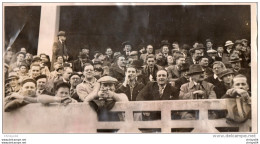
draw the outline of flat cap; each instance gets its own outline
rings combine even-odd
[[[234,74],[233,70],[229,69],[225,69],[227,70],[224,70],[218,74],[218,76],[221,80],[224,76],[226,76],[230,74]]]
[[[28,82],[33,82],[36,86],[36,81],[34,79],[30,78],[26,78],[20,83],[23,85]]]
[[[19,75],[18,77],[17,72],[10,72],[8,76],[8,79],[10,79],[14,78],[19,79]]]
[[[97,82],[104,83],[114,83],[118,82],[118,80],[110,76],[103,76],[105,77],[101,77]]]

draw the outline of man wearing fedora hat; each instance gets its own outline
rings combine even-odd
[[[180,99],[216,99],[216,94],[213,89],[214,87],[214,85],[205,81],[204,80],[204,72],[203,68],[199,65],[195,64],[196,65],[191,65],[189,68],[189,72],[186,74],[191,77],[190,78],[191,81],[187,83],[182,85],[181,88],[179,96]]]
[[[240,58],[239,57],[237,54],[232,54],[230,57],[230,61],[229,61],[231,64],[232,70],[234,71],[235,75],[242,74],[246,76],[248,81],[249,87],[251,87],[251,69],[246,68],[242,68],[241,65],[241,63],[242,59]]]
[[[222,58],[222,62],[225,64],[231,64],[229,63],[229,59],[232,49],[233,51],[233,47],[234,43],[230,40],[229,40],[225,42],[225,50],[224,50]]]
[[[73,71],[78,72],[82,72],[83,70],[84,65],[87,63],[93,64],[91,63],[93,63],[90,59],[89,61],[89,57],[85,54],[83,52],[79,52],[79,55],[77,60],[74,60],[72,65]]]
[[[190,65],[194,64],[198,64],[199,62],[198,61],[198,57],[203,56],[203,52],[201,51],[204,51],[205,47],[204,48],[203,44],[198,44],[196,48],[189,49],[191,50],[189,51],[191,55],[190,57],[186,58],[186,63],[188,63]]]
[[[132,44],[130,41],[126,41],[122,43],[123,51],[123,55],[127,57],[130,55],[133,45]]]
[[[52,55],[52,67],[55,61],[57,56],[59,56],[59,55],[63,57],[64,61],[67,61],[69,57],[69,53],[67,48],[66,45],[66,35],[64,31],[59,31],[57,35],[58,39],[58,41],[56,42],[54,42],[52,50],[53,54]]]

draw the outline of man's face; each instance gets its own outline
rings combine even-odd
[[[22,95],[25,96],[34,96],[36,93],[36,87],[35,83],[31,82],[27,82],[22,86],[21,91]]]
[[[185,63],[185,58],[180,58],[176,60],[176,65],[181,66]]]
[[[19,54],[17,57],[17,61],[22,62],[24,59],[24,55],[23,54]]]
[[[237,44],[235,47],[236,50],[241,51],[242,47],[242,44]]]
[[[80,77],[77,75],[73,75],[70,79],[70,84],[74,87],[76,87],[81,81]]]
[[[17,67],[12,70],[17,73],[19,76],[19,71],[21,70]]]
[[[63,63],[63,59],[60,55],[57,59],[57,62],[61,64]]]
[[[248,43],[247,41],[243,41],[242,43],[245,47],[246,45],[247,47]]]
[[[126,62],[124,57],[119,57],[117,62],[118,66],[123,67],[124,67]]]
[[[91,65],[87,66],[85,66],[83,74],[84,74],[85,78],[90,79],[94,77],[94,67]]]
[[[173,49],[179,49],[179,45],[175,43],[173,44],[172,45]]]
[[[72,73],[73,72],[71,68],[67,68],[64,72],[63,74],[63,78],[68,81],[69,81],[69,78]]]
[[[148,58],[147,61],[147,65],[150,67],[154,67],[155,63],[155,59],[153,58]]]
[[[241,50],[242,52],[246,52],[247,48],[244,46],[242,46]]]
[[[65,36],[59,36],[59,40],[62,40],[60,41],[65,42],[66,38]]]
[[[131,45],[125,45],[125,51],[129,52],[129,50],[130,52],[132,48]]]
[[[30,53],[26,53],[26,58],[24,59],[31,59],[31,54]]]
[[[231,65],[233,69],[237,70],[237,71],[241,69],[241,64],[238,60],[238,62],[232,62]]]
[[[156,79],[158,84],[162,85],[166,84],[168,79],[167,78],[167,72],[163,70],[161,70],[157,72],[157,76]]]
[[[30,72],[31,70],[31,74],[32,78],[35,78],[40,75],[40,66],[32,66]]]
[[[162,53],[167,54],[168,54],[169,50],[168,46],[163,46],[162,49]]]
[[[148,45],[146,50],[147,50],[148,55],[149,54],[152,54],[153,50],[153,46],[152,45]]]
[[[211,48],[213,44],[211,42],[207,42],[206,44],[207,48]]]
[[[160,51],[160,53],[156,54],[156,59],[159,60],[163,59],[163,55]]]
[[[98,58],[101,62],[102,63],[103,63],[105,58],[103,54],[101,54]]]
[[[199,63],[201,66],[206,67],[208,66],[208,58],[202,58],[200,62]]]
[[[196,82],[197,83],[201,83],[204,79],[204,72],[200,73],[199,73],[191,75],[192,80]]]
[[[57,90],[56,95],[56,96],[62,98],[66,97],[70,97],[70,89],[66,87],[61,87]]]
[[[37,89],[40,90],[46,89],[45,88],[47,80],[46,78],[40,78],[42,79],[38,79],[37,82]]]
[[[134,80],[135,80],[137,75],[136,70],[135,68],[129,67],[131,68],[127,68],[126,75],[127,76],[128,75],[129,80],[133,81]]]
[[[217,49],[218,53],[223,53],[224,52],[224,48],[222,47],[218,47]]]
[[[89,54],[89,49],[82,49],[82,53],[87,54]]]
[[[167,63],[169,64],[173,64],[173,57],[172,56],[168,56],[167,59]]]
[[[223,77],[223,82],[229,84],[231,83],[234,76],[233,74],[229,74]]]
[[[106,54],[110,56],[114,53],[113,52],[111,48],[109,48],[106,50]]]
[[[202,52],[199,50],[195,50],[194,54],[193,55],[193,59],[195,59],[195,60],[200,56],[202,56]]]
[[[41,58],[42,62],[48,62],[48,59],[46,55],[41,55],[40,60]]]
[[[10,62],[13,56],[13,52],[11,51],[7,51],[9,52],[6,52],[5,59],[8,61],[6,62]]]
[[[232,49],[233,45],[229,45],[228,47],[227,45],[227,49]]]
[[[217,75],[222,71],[224,70],[223,66],[222,68],[220,64],[214,64],[213,67],[213,73]]]
[[[16,87],[18,84],[18,79],[17,78],[13,78],[9,80],[9,83],[11,87]]]
[[[234,78],[233,81],[233,88],[235,88],[242,89],[248,91],[249,87],[247,83],[247,79],[243,77],[237,77],[239,78]]]
[[[199,43],[198,44],[197,42],[193,44],[193,48],[196,48]]]
[[[109,90],[114,92],[115,90],[115,84],[111,83],[101,83],[100,90],[100,91],[107,92]]]

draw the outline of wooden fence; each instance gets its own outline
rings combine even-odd
[[[226,123],[226,118],[216,119],[209,119],[209,110],[223,110],[227,109],[227,104],[232,100],[178,100],[176,101],[142,101],[123,103],[116,103],[111,111],[120,112],[124,112],[124,121],[98,121],[96,112],[87,104],[83,103],[75,104],[70,104],[67,106],[63,106],[59,104],[44,105],[40,104],[30,104],[19,109],[9,112],[3,112],[3,133],[96,133],[100,130],[115,130],[119,133],[138,133],[145,132],[141,129],[157,129],[157,132],[166,133],[172,133],[174,129],[185,128],[191,129],[191,133],[219,133],[218,128],[237,128],[241,132],[251,132],[251,119],[242,124],[231,125]],[[172,119],[172,111],[181,111],[183,110],[196,110],[198,113],[198,119],[194,120],[176,120]],[[134,113],[142,112],[143,111],[159,111],[161,114],[161,120],[145,121],[136,120]]]

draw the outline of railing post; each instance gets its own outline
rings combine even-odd
[[[170,124],[171,120],[171,110],[168,105],[170,104],[166,103],[164,104],[166,105],[162,106],[161,113],[161,133],[171,133],[171,128]]]

